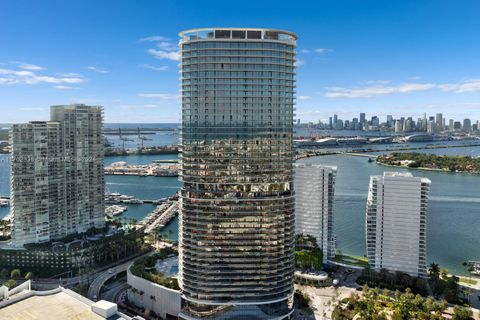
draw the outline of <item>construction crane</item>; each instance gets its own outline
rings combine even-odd
[[[119,137],[122,142],[122,147],[124,151],[125,149],[125,142],[129,142],[127,141],[133,142],[133,140],[131,139],[126,138],[128,137],[123,137],[122,134],[121,128],[119,128]]]
[[[138,138],[140,141],[141,145],[141,149],[145,148],[144,147],[144,141],[149,140],[153,140],[141,135],[140,128],[137,128],[138,132]]]

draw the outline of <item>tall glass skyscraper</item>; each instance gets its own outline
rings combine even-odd
[[[294,196],[292,188],[294,151],[293,146],[293,117],[295,93],[295,59],[296,35],[290,32],[266,29],[213,28],[189,30],[180,33],[182,104],[182,131],[181,136],[182,178],[180,228],[180,283],[182,290],[182,319],[289,319],[292,313],[294,260]]]

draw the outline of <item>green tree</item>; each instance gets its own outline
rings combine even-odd
[[[15,287],[16,283],[16,280],[12,279],[8,279],[10,280],[6,281],[3,285],[7,287],[9,289],[13,289],[11,288]]]
[[[10,276],[12,279],[16,279],[20,278],[21,274],[21,271],[18,269],[13,269],[10,274]]]
[[[25,280],[29,280],[33,279],[33,273],[31,272],[27,272],[25,276]]]
[[[0,274],[0,278],[6,278],[8,277],[10,273],[8,269],[3,268],[2,270],[1,268]]]
[[[440,274],[440,268],[438,264],[433,262],[432,262],[429,267],[429,273],[430,277],[434,278],[438,278]]]
[[[453,310],[454,312],[451,319],[454,320],[468,320],[472,319],[473,313],[471,309],[463,307],[457,306],[455,306]]]

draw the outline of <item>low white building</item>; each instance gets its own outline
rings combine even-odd
[[[60,287],[51,290],[43,291],[32,291],[30,287],[30,280],[21,285],[10,290],[5,287],[0,287],[0,319],[5,320],[16,320],[20,319],[25,320],[63,320],[67,319],[86,320],[146,320],[139,316],[131,317],[119,312],[116,304],[103,300],[94,302],[68,289]]]
[[[295,223],[296,234],[312,235],[317,241],[318,246],[322,249],[323,255],[324,263],[335,256],[335,238],[333,228],[334,195],[337,167],[308,164],[300,164],[296,163],[294,168],[295,176],[294,180],[295,200],[295,213],[296,225]]]
[[[181,295],[179,290],[171,289],[132,274],[129,267],[127,271],[127,282],[130,287],[127,294],[129,301],[139,307],[151,310],[164,319],[177,319],[181,309]]]
[[[378,271],[384,269],[403,272],[416,277],[426,277],[427,223],[428,200],[431,182],[428,178],[416,177],[409,173],[385,172],[383,176],[371,176],[370,181],[366,213],[366,240],[368,261],[371,267]]]

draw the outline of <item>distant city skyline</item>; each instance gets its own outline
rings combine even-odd
[[[178,31],[195,26],[233,27],[237,26],[272,27],[295,31],[298,35],[297,117],[303,122],[325,120],[334,112],[341,118],[351,118],[362,112],[382,117],[391,114],[396,117],[406,114],[413,117],[441,112],[455,119],[480,119],[480,44],[478,40],[480,2],[463,0],[461,6],[448,1],[409,1],[389,3],[378,1],[309,2],[294,7],[287,1],[243,2],[242,6],[191,1],[138,3],[133,1],[62,1],[22,2],[7,0],[0,3],[0,29],[9,31],[0,34],[0,123],[14,123],[43,119],[50,105],[69,103],[99,104],[105,106],[106,123],[149,122],[180,122],[178,77]],[[86,22],[79,27],[79,20]]]

